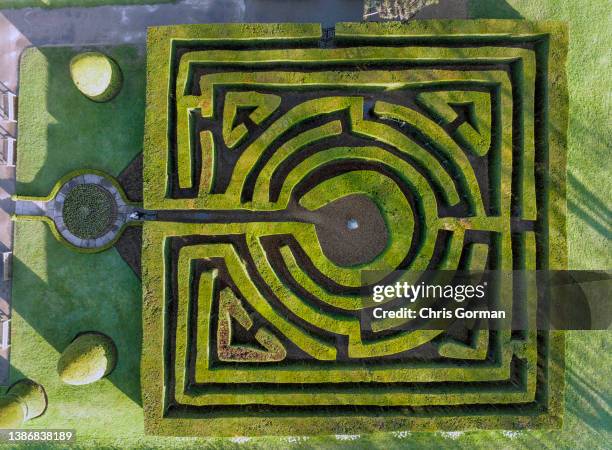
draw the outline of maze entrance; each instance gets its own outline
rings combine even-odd
[[[364,269],[382,274],[375,282],[392,282],[395,270],[540,270],[566,267],[564,194],[566,105],[564,66],[566,41],[565,29],[557,24],[498,21],[337,24],[334,37],[323,40],[319,25],[205,25],[154,28],[149,33],[147,107],[144,159],[144,207],[157,212],[162,221],[144,223],[143,239],[144,351],[141,371],[147,432],[186,435],[347,433],[377,430],[556,427],[561,423],[564,339],[557,333],[493,330],[485,321],[475,330],[415,328],[408,320],[372,319],[371,284],[362,283]],[[497,286],[496,302],[527,318],[535,313],[510,281]]]

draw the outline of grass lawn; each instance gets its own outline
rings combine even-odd
[[[0,0],[0,9],[13,9],[31,7],[51,8],[72,7],[87,7],[105,5],[127,5],[144,4],[169,3],[176,0]]]
[[[115,429],[127,433],[142,426],[138,375],[141,332],[138,323],[140,319],[140,282],[115,250],[93,255],[77,254],[57,241],[42,222],[17,222],[14,271],[15,281],[13,291],[13,326],[11,363],[13,370],[10,378],[15,380],[25,375],[40,382],[45,387],[49,402],[48,411],[38,420],[29,424],[38,427],[57,427],[62,423],[91,435],[106,435],[106,430]],[[78,333],[83,331],[99,331],[111,337],[117,345],[119,356],[117,367],[110,377],[99,383],[80,387],[65,384],[59,379],[56,368],[60,353]]]
[[[410,448],[508,448],[512,447],[563,448],[605,448],[610,440],[610,380],[603,369],[612,363],[610,332],[567,332],[566,412],[564,427],[559,433],[549,431],[438,433],[382,433],[350,437],[314,437],[307,439],[266,437],[250,439],[248,446],[226,439],[144,437],[139,380],[140,318],[141,298],[140,283],[114,249],[95,255],[75,254],[56,241],[42,222],[16,223],[14,269],[11,382],[27,376],[43,384],[49,397],[49,408],[44,416],[28,423],[27,428],[76,428],[80,446],[208,448]],[[107,51],[122,67],[126,84],[117,98],[106,104],[94,104],[83,97],[70,82],[67,64],[75,51],[61,48],[28,51],[22,62],[18,186],[18,194],[46,195],[57,179],[74,168],[89,167],[116,174],[141,150],[144,104],[144,57],[133,48],[123,47]],[[486,1],[472,2],[471,14],[487,17],[505,17],[515,14],[531,19],[553,18],[571,21],[571,45],[568,71],[570,84],[569,179],[570,220],[569,225],[570,259],[573,268],[610,268],[609,225],[609,176],[610,70],[609,48],[604,41],[611,19],[604,2],[549,0]],[[118,367],[109,378],[88,386],[69,386],[61,383],[55,369],[60,352],[79,331],[102,331],[114,339],[119,351]]]
[[[17,171],[17,192],[22,195],[46,196],[57,180],[70,171],[85,168],[95,168],[116,176],[142,149],[145,80],[144,67],[145,55],[134,47],[119,47],[100,50],[117,61],[123,73],[124,81],[121,91],[114,99],[106,103],[95,103],[80,93],[70,78],[69,65],[71,58],[81,51],[58,47],[38,49],[34,48],[27,49],[22,57],[20,73],[20,111]]]
[[[568,234],[570,267],[577,269],[597,268],[604,269],[612,267],[612,215],[611,206],[612,178],[611,135],[609,127],[612,122],[612,52],[609,40],[612,18],[609,1],[553,0],[470,0],[470,17],[475,18],[498,18],[540,20],[561,20],[569,23],[570,40],[567,69],[569,92],[568,170]]]
[[[48,412],[34,426],[57,428],[61,423],[77,428],[83,437],[107,436],[110,428],[127,435],[143,427],[140,404],[139,367],[141,291],[140,282],[114,249],[100,254],[86,255],[73,252],[57,242],[43,222],[17,222],[15,232],[12,341],[14,348],[11,357],[11,381],[27,376],[37,380],[45,387],[49,400]],[[106,104],[96,104],[83,97],[73,85],[69,75],[69,60],[78,52],[61,48],[27,50],[23,57],[21,69],[22,82],[20,110],[20,137],[18,176],[18,193],[42,195],[47,193],[60,176],[76,168],[85,167],[99,168],[116,176],[140,150],[142,138],[144,80],[144,57],[130,46],[107,51],[122,66],[126,81],[118,97]],[[111,376],[99,383],[79,388],[63,384],[55,371],[59,354],[76,335],[83,331],[100,331],[112,337],[119,350],[118,366]]]

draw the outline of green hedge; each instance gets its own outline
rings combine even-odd
[[[45,411],[47,407],[47,398],[43,387],[31,380],[27,379],[21,379],[12,385],[8,390],[4,396],[0,397],[0,429],[10,429],[21,428],[24,423],[31,419],[41,416]]]
[[[171,66],[175,63],[174,58],[175,50],[178,45],[190,46],[203,45],[220,48],[228,43],[247,47],[256,47],[271,42],[284,42],[300,45],[317,43],[322,33],[320,24],[212,24],[210,25],[191,25],[156,27],[149,28],[148,35],[147,79],[150,85],[170,86]],[[144,154],[144,204],[147,209],[161,209],[164,204],[163,198],[167,189],[167,133],[169,113],[166,92],[161,89],[148,89],[147,94],[147,105],[145,121]],[[190,154],[192,141],[185,138],[189,129],[189,115],[186,110],[196,108],[196,104],[187,99],[182,100],[178,98],[181,103],[176,123],[178,140],[177,142],[179,162],[181,177],[191,176],[191,158],[183,159],[185,155]],[[190,186],[189,181],[181,181],[181,186]],[[188,203],[188,208],[194,205]]]
[[[73,82],[79,91],[88,98],[96,102],[106,102],[112,100],[119,92],[122,86],[122,73],[117,63],[109,57],[99,52],[84,52],[73,57],[70,63],[70,71]]]
[[[113,341],[105,335],[93,332],[89,332],[80,335],[67,346],[62,353],[58,363],[57,369],[60,379],[65,383],[73,385],[80,385],[89,384],[99,380],[111,373],[116,364],[117,358],[117,350]]]

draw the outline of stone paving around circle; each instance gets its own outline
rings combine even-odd
[[[61,187],[55,198],[46,202],[23,200],[17,200],[15,206],[15,214],[23,216],[46,216],[53,220],[57,229],[63,238],[71,244],[77,247],[89,249],[101,248],[114,241],[124,225],[130,220],[129,216],[133,213],[141,210],[137,207],[127,204],[114,184],[105,177],[95,174],[86,174],[72,178]],[[69,231],[64,222],[62,212],[65,199],[69,191],[81,184],[94,184],[103,188],[111,194],[116,204],[117,212],[115,221],[108,232],[96,239],[81,239]]]

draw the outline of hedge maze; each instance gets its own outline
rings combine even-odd
[[[144,224],[143,246],[144,336],[142,382],[147,432],[155,434],[198,435],[344,433],[373,430],[559,427],[561,423],[564,343],[558,332],[497,330],[484,321],[472,330],[458,329],[448,322],[433,330],[405,319],[372,319],[371,283],[395,281],[397,268],[416,272],[430,269],[505,270],[562,268],[566,267],[565,228],[566,31],[560,24],[501,21],[433,21],[429,22],[338,24],[334,36],[323,38],[319,25],[205,25],[153,28],[149,35],[148,83],[144,162],[144,207],[157,210],[159,221]],[[496,285],[495,302],[533,321],[540,293],[533,289],[521,296],[508,279]],[[365,284],[363,270],[375,271],[380,277]],[[385,308],[405,306],[391,299]]]

